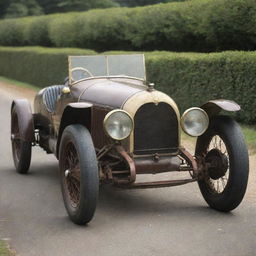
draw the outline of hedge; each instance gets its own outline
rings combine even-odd
[[[117,50],[157,50],[184,51],[196,51],[203,52],[227,50],[252,50],[256,49],[256,7],[255,0],[187,0],[189,1],[154,5],[145,7],[127,8],[114,8],[75,13],[57,14],[43,16],[1,20],[0,23],[0,45],[9,46],[39,45],[44,46],[67,47],[75,47],[98,50],[96,51]]]
[[[236,116],[237,119],[245,123],[256,123],[256,75],[256,52],[229,51],[225,52],[205,54],[199,53],[146,52],[147,80],[156,84],[156,88],[163,91],[168,94],[175,100],[182,111],[191,106],[199,106],[208,100],[220,98],[234,100],[242,106],[242,110]],[[64,49],[36,47],[0,47],[0,75],[32,84],[43,87],[54,84],[61,84],[66,76],[68,67],[67,60],[67,55],[88,55],[97,53],[90,50],[85,50],[68,48]],[[106,52],[103,54],[111,54],[132,53],[130,52],[116,52]]]

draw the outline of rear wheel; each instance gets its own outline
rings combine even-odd
[[[229,117],[225,116],[217,116],[212,119],[207,132],[198,138],[196,148],[196,156],[204,159],[205,165],[205,171],[202,179],[198,180],[199,187],[204,198],[209,205],[211,207],[218,210],[227,212],[236,208],[241,202],[244,196],[246,189],[248,180],[249,166],[248,153],[242,132],[237,123]]]
[[[18,173],[25,174],[28,172],[30,166],[31,158],[31,142],[25,141],[21,138],[21,132],[20,130],[18,112],[17,114],[16,106],[14,106],[11,113],[11,141],[13,158],[14,164]]]
[[[93,144],[90,134],[84,126],[80,125],[69,125],[64,131],[61,139],[59,160],[61,180],[63,198],[66,209],[71,220],[76,224],[83,225],[89,222],[93,217],[96,207],[99,188],[99,182],[98,169],[95,150]]]

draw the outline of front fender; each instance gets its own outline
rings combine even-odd
[[[204,110],[205,110],[209,117],[219,114],[221,110],[223,110],[231,112],[235,112],[240,110],[242,108],[236,102],[229,100],[222,99],[219,99],[215,100],[211,100],[207,102],[200,107],[201,108]]]
[[[58,158],[59,147],[61,139],[62,134],[64,130],[68,125],[75,124],[80,124],[84,126],[90,131],[91,129],[91,111],[92,105],[91,103],[83,102],[74,102],[76,103],[71,103],[66,106],[64,110],[62,115],[58,134],[56,155]]]
[[[22,140],[29,142],[33,142],[35,141],[34,132],[34,123],[33,116],[31,108],[31,106],[28,100],[24,99],[17,99],[12,102],[11,109],[11,114],[14,107],[15,107],[17,113],[18,119],[18,123],[20,135]]]

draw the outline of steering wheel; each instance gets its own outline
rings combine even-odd
[[[81,67],[77,67],[72,69],[71,70],[71,77],[72,81],[76,81],[89,77],[93,77],[93,75],[90,71],[85,68]]]

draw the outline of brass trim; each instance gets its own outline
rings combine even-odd
[[[144,83],[145,83],[145,80],[143,79],[138,78],[129,76],[122,75],[124,76],[116,75],[118,76],[98,76],[90,77],[78,80],[74,82],[70,83],[71,87],[81,82],[95,79],[107,79],[111,80],[109,79],[119,78],[130,79],[140,81]],[[141,86],[146,87],[145,85],[141,85]]]
[[[209,125],[209,117],[205,110],[201,109],[203,108],[196,107],[192,107],[188,109],[184,111],[184,112],[181,117],[180,122],[182,130],[188,135],[192,137],[196,137],[200,136],[208,129]],[[188,133],[185,128],[184,123],[184,119],[189,112],[193,110],[198,110],[200,111],[206,116],[207,120],[207,126],[205,130],[198,135],[196,136],[194,136]]]
[[[133,120],[138,109],[143,105],[147,103],[155,103],[156,105],[161,102],[163,102],[169,104],[174,110],[177,116],[178,122],[178,148],[180,145],[181,132],[180,125],[180,113],[178,108],[176,104],[172,98],[165,94],[159,91],[155,90],[150,92],[148,91],[142,91],[135,94],[129,98],[124,103],[121,108],[126,111],[130,114]],[[134,130],[133,130],[130,136],[129,141],[124,141],[124,143],[128,144],[128,148],[126,145],[126,147],[129,151],[131,154],[134,150]]]
[[[125,139],[129,137],[133,131],[134,127],[134,123],[133,119],[129,113],[123,110],[119,109],[115,109],[106,114],[105,119],[104,117],[103,124],[104,130],[107,136],[108,136],[112,139],[118,141],[120,141]],[[106,129],[106,122],[109,117],[113,114],[117,112],[121,112],[124,113],[130,118],[132,125],[131,132],[126,136],[122,138],[114,138],[110,136]]]

